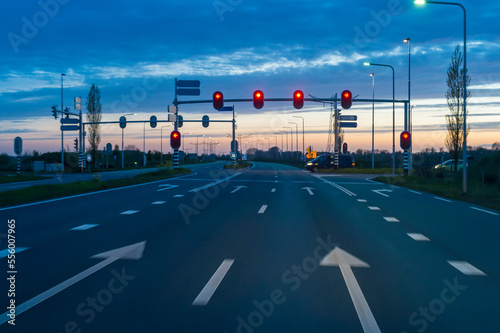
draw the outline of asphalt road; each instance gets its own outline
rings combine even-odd
[[[319,177],[303,170],[276,164],[257,163],[251,170],[225,171],[217,164],[204,166],[190,175],[154,183],[58,200],[40,204],[1,210],[0,251],[7,249],[8,221],[15,220],[16,247],[14,297],[8,296],[10,270],[5,250],[0,262],[4,278],[0,284],[1,305],[5,312],[13,298],[16,305],[15,327],[6,313],[1,317],[0,332],[386,332],[500,332],[500,292],[500,212],[407,189],[391,187],[352,175]]]

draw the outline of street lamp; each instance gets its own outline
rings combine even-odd
[[[372,169],[374,169],[374,86],[375,80],[374,82],[375,76],[374,72],[369,75],[372,77],[372,100],[373,98],[372,105]]]
[[[121,153],[122,157],[122,170],[124,167],[124,130],[122,127],[121,131],[122,129],[122,155]],[[123,116],[132,115],[136,115],[136,113],[127,113],[125,114],[121,115]]]
[[[388,67],[392,69],[393,77],[393,147],[392,145],[393,153],[393,175],[395,175],[395,75],[394,68],[390,65],[381,64],[377,64],[365,62],[364,65],[367,66],[375,66]]]
[[[282,144],[281,147],[282,145],[281,152],[283,152],[283,133],[274,133],[280,135],[281,135],[281,142]]]
[[[291,127],[285,127],[285,125],[283,128],[289,129],[291,130],[290,145],[291,143],[292,158],[293,156],[293,128]]]
[[[270,149],[270,139],[268,138],[263,138],[263,140],[268,140],[268,152]]]
[[[199,148],[198,144],[199,146],[198,139],[200,137],[205,137],[205,135],[197,135],[196,147],[197,159],[199,155],[199,150],[198,146]]]
[[[303,134],[303,149],[302,151],[304,157],[305,155],[305,144],[304,146],[305,138],[305,134],[304,130],[305,126],[305,121],[303,117],[301,116],[291,116],[293,117],[302,119],[303,131],[302,130]]]
[[[294,124],[296,127],[296,150],[299,151],[298,146],[298,124],[294,122],[287,122],[290,124]]]
[[[464,6],[458,3],[447,2],[443,2],[420,0],[416,0],[414,4],[424,4],[428,3],[460,6],[462,8],[464,15],[464,55],[463,78],[463,115],[464,119],[463,123],[463,193],[466,194],[467,192],[467,124],[466,120],[467,116],[466,110],[467,96],[467,46],[466,42],[467,38],[466,29],[466,10]]]
[[[161,141],[160,139],[161,143],[161,161],[160,165],[163,166],[163,156],[162,141],[163,143],[162,136],[162,132],[163,128],[170,127],[170,125],[164,125],[166,126],[162,126],[161,129]]]
[[[61,159],[62,171],[64,171],[64,131],[61,131],[61,148],[62,146],[61,153]],[[64,112],[63,103],[63,77],[67,74],[61,73],[61,111]],[[61,118],[63,114],[64,113],[61,113]]]
[[[288,132],[286,131],[281,131],[279,132],[285,133],[285,139],[287,150],[285,151],[288,151]]]
[[[411,117],[411,104],[410,99],[411,95],[410,90],[411,92],[411,39],[407,38],[402,41],[409,44],[408,45],[408,108],[407,110],[408,114],[405,113],[405,130],[407,130],[411,133],[409,134],[412,135],[410,126],[409,125]],[[408,168],[410,172],[412,168],[412,144],[409,149],[409,164]]]

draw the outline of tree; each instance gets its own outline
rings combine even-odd
[[[88,95],[86,104],[87,112],[87,118],[86,116],[88,122],[100,122],[102,118],[102,105],[100,101],[101,96],[100,93],[100,89],[93,83]],[[92,155],[94,161],[97,161],[97,153],[101,139],[100,128],[100,124],[90,124],[88,130],[88,139],[90,147],[90,151]]]
[[[500,142],[496,142],[492,144],[492,150],[500,150]]]
[[[446,97],[450,113],[451,114],[446,115],[446,120],[448,132],[445,142],[446,146],[450,152],[451,156],[455,161],[455,166],[454,170],[457,170],[458,159],[462,152],[462,145],[464,137],[464,112],[463,108],[464,100],[463,101],[464,88],[463,84],[464,80],[464,75],[466,76],[466,85],[470,85],[471,77],[467,74],[468,70],[464,73],[463,65],[463,57],[459,46],[457,46],[451,58],[451,62],[447,71],[447,82],[448,89],[446,93]],[[468,90],[466,99],[468,100],[472,93]],[[470,126],[467,130],[467,134],[470,132]],[[465,113],[469,113],[467,109]]]

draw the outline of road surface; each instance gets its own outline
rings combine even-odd
[[[15,327],[9,321],[8,312],[2,314],[1,332],[350,332],[500,332],[500,292],[500,212],[403,188],[392,187],[354,175],[320,176],[280,164],[256,163],[252,169],[227,171],[217,165],[205,166],[190,175],[153,183],[15,208],[1,210],[0,263],[4,277],[0,285],[4,312],[14,299],[16,307]],[[15,274],[8,274],[8,221],[15,225],[16,247]],[[14,275],[14,285],[5,278]],[[16,296],[7,296],[13,286]]]

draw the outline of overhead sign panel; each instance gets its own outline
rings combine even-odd
[[[79,119],[73,118],[61,118],[60,123],[63,124],[77,124],[79,123]]]
[[[177,80],[177,87],[184,87],[195,88],[199,88],[201,84],[199,80]]]
[[[340,122],[340,127],[343,128],[355,128],[357,127],[357,123],[355,122]]]
[[[200,94],[200,89],[184,89],[180,88],[182,89],[177,89],[177,95],[184,96],[199,96]]]
[[[60,126],[60,130],[63,131],[77,131],[79,130],[79,126],[73,125],[62,126],[64,125]]]
[[[340,121],[357,121],[357,116],[355,115],[340,115],[339,118]]]

